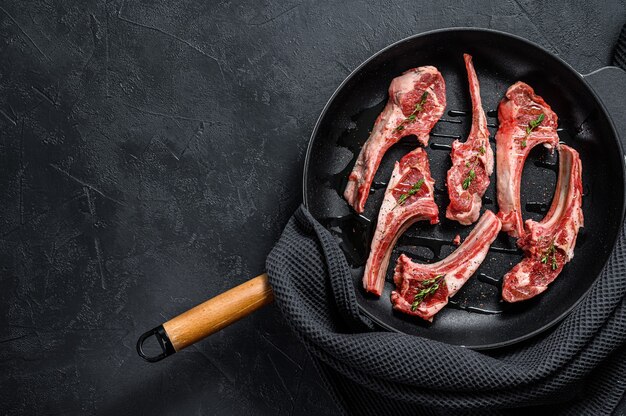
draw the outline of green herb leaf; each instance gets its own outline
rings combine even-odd
[[[527,146],[527,142],[525,138],[524,138],[521,143],[521,147],[524,148]]]
[[[421,284],[424,285],[431,285],[435,283],[436,283],[437,280],[442,278],[445,275],[443,274],[439,274],[434,277],[434,278],[421,281]]]
[[[428,92],[426,91],[425,90],[421,97],[419,102],[416,105],[413,114],[415,113],[423,110],[423,107],[426,101],[428,96]]]
[[[480,154],[483,155],[485,155],[486,151],[485,147],[484,146],[480,146],[479,150],[478,148]]]
[[[532,120],[529,122],[527,127],[526,128],[526,136],[522,142],[522,147],[526,147],[526,140],[525,140],[532,132],[535,128],[539,126],[544,119],[545,117],[544,113],[541,113],[536,119]]]
[[[445,282],[444,277],[446,275],[440,274],[431,279],[427,279],[420,282],[422,288],[414,297],[414,301],[411,305],[411,310],[414,312],[427,296],[434,294],[439,288],[445,286]]]
[[[530,129],[534,129],[544,120],[545,116],[542,112],[537,118],[538,119],[532,120],[529,124],[529,126],[532,128]]]
[[[405,193],[401,195],[400,196],[398,200],[398,205],[400,205],[404,204],[407,199],[411,196],[417,193],[425,182],[424,178],[422,178],[412,185],[410,189]]]
[[[472,168],[468,173],[468,175],[464,180],[462,184],[462,188],[465,190],[467,190],[471,184],[474,179],[476,178],[476,174],[474,168]]]
[[[395,129],[395,131],[399,132],[405,129],[405,124],[411,123],[415,121],[417,117],[417,113],[423,110],[423,107],[426,101],[429,94],[427,91],[424,91],[418,103],[416,103],[415,107],[412,113],[401,122]]]
[[[547,264],[549,259],[550,261],[550,265],[552,269],[552,270],[556,270],[558,267],[557,252],[556,247],[553,240],[548,248],[544,253],[540,260],[542,264]]]

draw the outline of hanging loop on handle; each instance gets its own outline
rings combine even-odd
[[[162,324],[148,331],[147,331],[140,336],[137,343],[137,351],[140,357],[149,362],[157,362],[175,353],[176,352]],[[155,356],[147,356],[143,349],[144,342],[153,335],[157,340],[161,348],[162,353]]]

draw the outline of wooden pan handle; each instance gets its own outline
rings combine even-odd
[[[137,353],[148,362],[156,362],[216,332],[250,314],[273,301],[273,293],[268,281],[268,275],[264,273],[225,292],[175,317],[161,325],[141,335],[137,344]],[[162,353],[157,356],[147,356],[144,352],[142,347],[145,340],[151,336],[155,336],[161,347]]]

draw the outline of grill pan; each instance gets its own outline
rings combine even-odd
[[[519,37],[497,31],[478,29],[445,29],[414,36],[398,42],[377,53],[361,65],[341,84],[324,109],[312,133],[304,168],[304,205],[336,238],[350,264],[360,310],[383,328],[476,349],[499,348],[532,337],[563,319],[582,299],[602,270],[612,251],[623,220],[625,204],[625,174],[623,150],[613,123],[604,106],[585,78],[560,59],[541,47]],[[471,124],[471,109],[468,83],[462,53],[471,53],[479,79],[482,101],[487,115],[493,151],[497,126],[497,106],[509,86],[519,80],[526,82],[549,103],[559,117],[558,133],[561,141],[579,151],[583,167],[583,209],[586,224],[579,232],[574,258],[547,291],[533,299],[517,304],[506,304],[500,300],[501,277],[523,258],[513,239],[503,233],[495,240],[482,266],[431,323],[393,311],[388,297],[393,288],[392,269],[399,254],[404,253],[419,262],[436,262],[454,251],[453,239],[458,233],[463,239],[473,229],[445,219],[445,208],[449,203],[444,179],[451,164],[449,154],[450,146],[454,139],[466,140]],[[377,116],[385,105],[390,81],[407,69],[424,65],[435,65],[446,81],[447,109],[433,130],[427,150],[435,183],[435,199],[440,209],[440,224],[434,225],[418,222],[401,237],[393,251],[383,293],[380,298],[367,295],[361,287],[361,279],[382,198],[395,161],[419,144],[414,136],[405,137],[387,152],[378,170],[363,214],[357,215],[341,197],[347,178]],[[143,334],[136,345],[140,355],[150,361],[157,361],[193,343],[270,302],[272,294],[265,275],[261,275]],[[550,206],[557,178],[558,155],[538,146],[531,153],[524,167],[521,190],[524,219],[541,220]],[[483,208],[496,212],[495,171],[483,200]],[[161,346],[161,354],[149,357],[142,349],[143,341],[154,335]],[[626,73],[614,67],[609,76],[623,80]],[[605,76],[594,74],[591,81]]]

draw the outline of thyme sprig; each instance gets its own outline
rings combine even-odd
[[[470,161],[466,162],[465,166],[469,168],[471,167],[466,177],[462,183],[462,189],[467,190],[473,181],[476,177],[475,167],[477,166],[479,160],[478,156],[474,156]],[[481,145],[477,150],[480,155],[485,155],[486,149],[484,145]]]
[[[421,178],[411,186],[411,188],[405,193],[401,195],[400,196],[398,200],[398,205],[403,205],[410,196],[414,195],[420,190],[422,186],[425,182],[424,178]]]
[[[526,134],[521,143],[522,148],[525,148],[527,145],[527,139],[535,128],[537,128],[545,118],[545,114],[541,113],[536,119],[532,120],[529,122],[527,127],[526,128]]]
[[[416,118],[418,113],[423,110],[426,101],[429,94],[427,91],[424,91],[418,103],[416,103],[415,107],[412,113],[401,122],[395,129],[397,132],[404,130],[406,124],[411,123],[409,122],[414,122]]]
[[[556,247],[553,240],[548,248],[544,254],[541,258],[541,263],[543,264],[547,264],[550,259],[552,270],[556,270],[558,268],[558,264],[556,254]]]
[[[420,281],[422,288],[414,297],[414,301],[411,305],[411,310],[414,312],[427,296],[434,294],[439,288],[445,286],[444,274],[439,274],[433,278]]]
[[[476,175],[474,167],[472,167],[468,173],[467,177],[464,180],[462,184],[462,188],[465,190],[467,190],[471,184],[471,183],[476,177]]]

